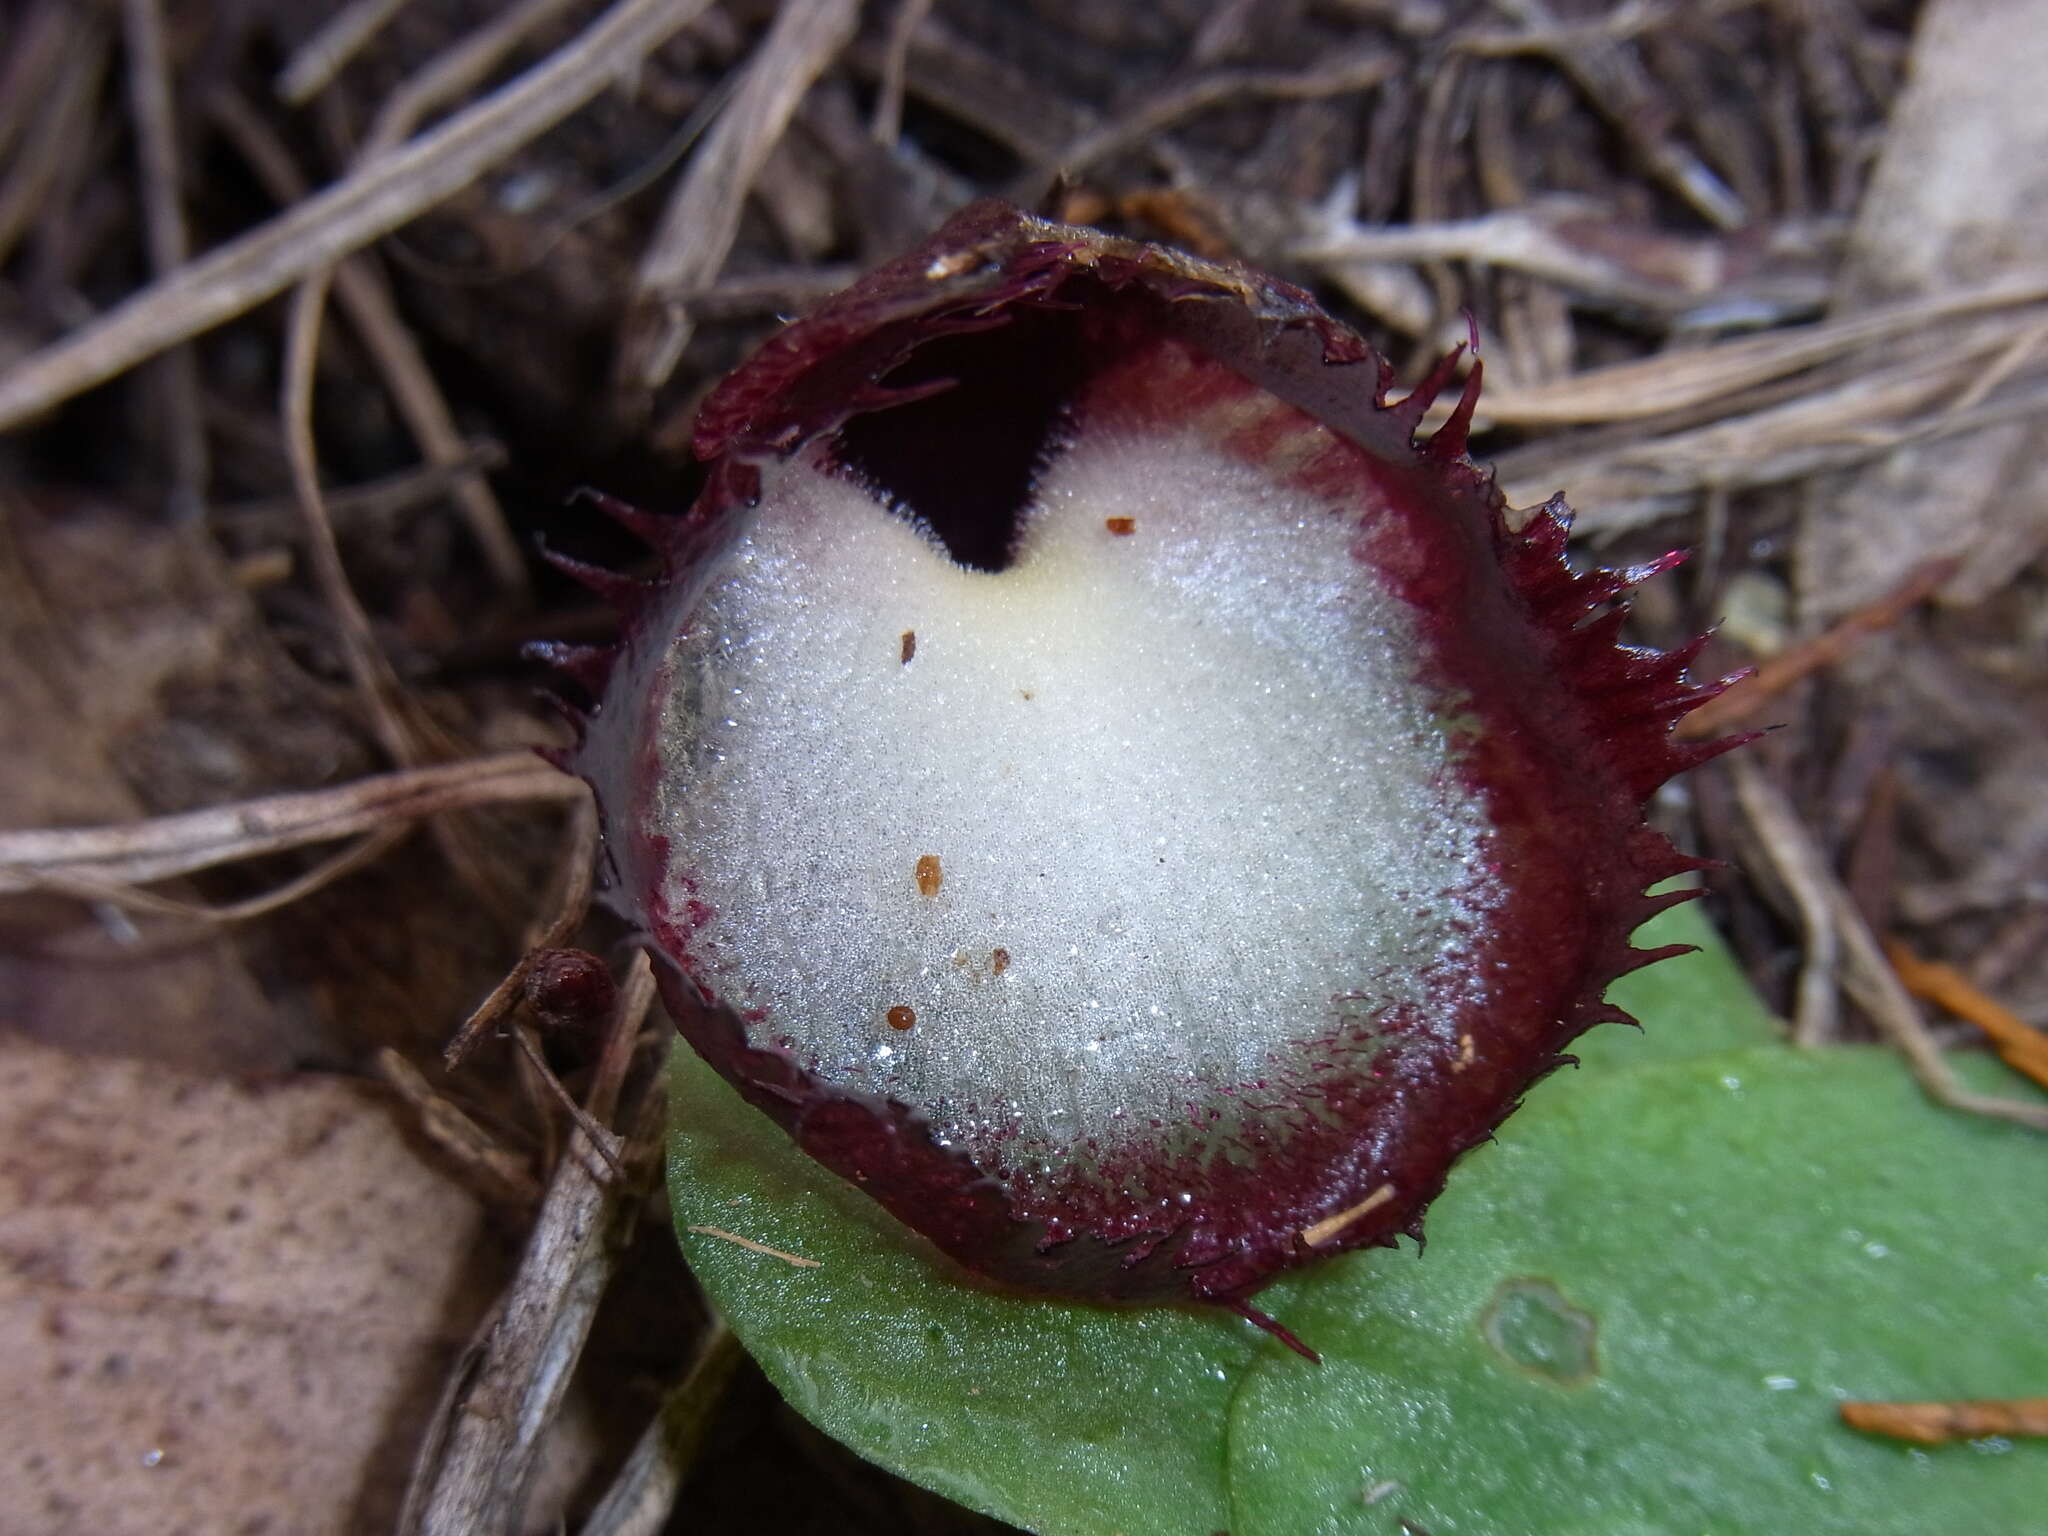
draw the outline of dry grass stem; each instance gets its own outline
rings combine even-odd
[[[907,60],[911,42],[918,28],[931,11],[933,0],[898,0],[891,15],[882,58],[881,73],[870,123],[870,134],[877,142],[889,147],[896,145],[900,131]]]
[[[319,459],[312,426],[312,402],[320,331],[332,269],[322,269],[310,275],[293,295],[286,326],[281,411],[289,468],[302,513],[316,581],[339,636],[347,669],[378,741],[395,764],[404,768],[459,756],[462,749],[425,715],[393,670],[350,583],[319,482]],[[430,828],[440,852],[469,889],[487,902],[494,895],[488,860],[459,824],[437,819]],[[391,337],[411,349],[410,337],[393,315]],[[451,421],[447,421],[445,448],[454,453],[461,449]],[[421,364],[420,375],[437,407],[441,398]],[[507,535],[502,542],[517,561]]]
[[[480,86],[529,36],[583,4],[585,0],[524,0],[472,30],[401,83],[382,102],[356,157],[359,165],[397,148],[434,112],[461,99]]]
[[[756,1241],[715,1226],[696,1225],[686,1228],[690,1232],[714,1237],[753,1252],[778,1259],[798,1268],[822,1268],[821,1261],[806,1258]]]
[[[551,1100],[566,1113],[592,1150],[596,1152],[607,1166],[611,1178],[622,1181],[626,1178],[626,1171],[608,1133],[569,1093],[547,1062],[530,1028],[516,1024],[510,1032],[511,1039],[524,1057],[536,1081]]]
[[[1783,882],[1797,914],[1804,946],[1795,993],[1794,1040],[1802,1046],[1816,1046],[1834,1039],[1839,1032],[1838,979],[1840,948],[1826,869],[1806,854],[1816,852],[1805,838],[1791,806],[1750,759],[1740,758],[1730,765],[1738,800],[1761,842],[1771,851],[1773,868]]]
[[[598,837],[595,801],[586,793],[575,800],[571,822],[556,880],[556,893],[547,906],[552,915],[545,924],[529,934],[519,960],[459,1027],[444,1050],[444,1064],[454,1068],[518,1001],[537,954],[565,943],[583,922],[592,896]]]
[[[1958,564],[1953,558],[1926,562],[1892,592],[1842,618],[1820,634],[1764,661],[1752,674],[1684,718],[1673,733],[1681,740],[1704,740],[1724,735],[1750,722],[1765,706],[1802,680],[1846,658],[1865,640],[1900,622],[1915,607],[1932,595],[1954,572]]]
[[[600,1121],[610,1119],[619,1100],[640,1038],[640,1029],[653,1007],[656,991],[650,955],[644,947],[636,950],[620,992],[615,1024],[609,1034],[590,1088],[588,1107],[590,1114]]]
[[[2048,1089],[2048,1034],[2032,1027],[1986,993],[1955,967],[1922,959],[1896,939],[1886,944],[1886,953],[1908,992],[1976,1025],[1992,1042],[2001,1060],[2042,1087]]]
[[[936,16],[914,30],[908,47],[904,84],[907,94],[949,114],[1008,148],[1023,163],[1040,166],[1057,164],[1063,146],[1077,141],[1100,124],[1102,116],[1061,96],[1046,94],[1024,71],[957,35]],[[878,76],[887,65],[876,49],[856,45],[851,56],[869,74]]]
[[[85,10],[70,11],[50,6],[65,17],[63,25],[54,29],[49,72],[23,84],[21,102],[41,107],[28,124],[20,144],[0,167],[0,262],[4,262],[20,240],[46,212],[52,189],[66,179],[66,167],[91,145],[91,123],[106,66],[107,40],[96,16]]]
[[[119,907],[213,927],[222,927],[249,921],[287,907],[382,857],[411,833],[410,824],[379,828],[293,879],[261,895],[221,906],[177,900],[124,882],[97,879],[89,875],[58,870],[43,875],[40,888],[86,901],[110,903]]]
[[[152,274],[160,278],[182,265],[190,255],[190,238],[184,214],[175,116],[160,0],[123,0],[122,10],[129,104],[137,140],[144,233]],[[155,366],[158,401],[168,440],[174,517],[183,518],[202,514],[210,471],[198,358],[188,346],[171,349]]]
[[[1647,418],[1696,408],[1842,356],[1973,316],[2010,310],[2009,320],[2031,321],[2039,317],[2024,314],[2048,298],[2048,272],[2035,272],[1933,297],[1917,298],[1802,327],[1790,328],[1584,372],[1550,385],[1492,390],[1479,407],[1478,420],[1486,425],[1547,426]]]
[[[345,529],[351,522],[385,518],[417,508],[449,492],[459,479],[501,467],[508,459],[504,445],[490,438],[466,441],[461,458],[446,465],[430,464],[324,494],[331,524]],[[304,530],[297,497],[250,500],[211,507],[209,520],[216,526],[268,533],[286,539]]]
[[[620,0],[577,38],[507,85],[390,155],[377,159],[264,225],[151,285],[100,318],[0,375],[0,430],[16,427],[51,407],[249,309],[416,217],[476,179],[630,72],[647,53],[703,11],[709,0]]]
[[[1845,958],[1844,988],[1906,1056],[1922,1086],[1934,1099],[1950,1107],[2048,1132],[2048,1104],[1979,1094],[1963,1087],[1940,1048],[1935,1044],[1915,1003],[1887,962],[1877,941],[1844,889],[1837,886],[1833,892],[1838,924],[1842,932]]]
[[[596,1311],[644,1197],[634,1183],[607,1177],[580,1154],[584,1134],[579,1130],[555,1168],[518,1272],[448,1378],[448,1390],[419,1456],[398,1525],[401,1536],[470,1536],[474,1532],[517,1529],[545,1432],[559,1407]],[[614,1154],[647,1145],[659,1131],[660,1097],[658,1082],[641,1099],[623,1142],[599,1126],[598,1135]],[[637,1040],[652,989],[623,989],[614,1034]]]
[[[626,336],[621,347],[620,379],[628,389],[653,390],[668,380],[695,326],[680,295],[710,285],[725,262],[737,233],[744,200],[806,91],[851,39],[859,14],[858,0],[787,0],[676,190],[640,260]]]
[[[695,1461],[727,1387],[746,1353],[724,1321],[713,1317],[686,1375],[665,1393],[652,1419],[581,1529],[581,1536],[654,1536],[666,1529],[684,1477]]]
[[[650,956],[644,948],[635,951],[591,1086],[589,1108],[578,1104],[550,1067],[531,1029],[519,1024],[510,1033],[532,1071],[534,1080],[564,1111],[607,1165],[613,1178],[623,1181],[627,1176],[612,1139],[600,1123],[615,1106],[639,1040],[639,1025],[649,1012],[655,993]]]
[[[429,466],[448,471],[466,460],[470,452],[427,362],[375,264],[359,254],[330,269],[334,289]],[[244,99],[225,87],[210,102],[212,114],[276,201],[288,207],[307,197],[310,188],[280,139]],[[480,472],[454,476],[450,491],[496,582],[508,592],[522,593],[527,587],[526,564],[495,496]],[[318,332],[318,317],[308,323]]]
[[[1615,239],[1612,214],[1574,199],[1553,199],[1543,203],[1505,209],[1473,218],[1426,225],[1366,226],[1346,218],[1288,248],[1291,259],[1322,266],[1463,261],[1517,271],[1610,303],[1661,313],[1675,313],[1708,301],[1790,313],[1814,310],[1825,301],[1828,286],[1821,277],[1780,278],[1768,286],[1739,287],[1730,281],[1731,248],[1717,240],[1687,240],[1641,230],[1632,244]],[[1572,237],[1575,226],[1601,229],[1601,243],[1581,243]]]
[[[1849,1427],[1870,1433],[1931,1445],[1998,1436],[2048,1436],[2048,1397],[2019,1399],[1951,1402],[1843,1402],[1839,1408],[1841,1419]]]
[[[80,14],[76,8],[50,2],[30,9],[12,34],[13,45],[0,68],[0,160],[13,161],[13,152],[37,106],[47,106],[47,100],[38,96],[37,87],[55,77]]]
[[[329,18],[286,64],[273,86],[279,99],[291,106],[302,106],[319,94],[404,6],[408,0],[353,0]]]
[[[379,1076],[414,1109],[421,1132],[468,1174],[488,1199],[525,1209],[539,1203],[542,1192],[525,1159],[507,1148],[451,1101],[439,1094],[405,1056],[389,1047],[380,1047],[373,1058]]]
[[[1382,83],[1399,68],[1399,59],[1375,46],[1311,69],[1298,71],[1221,68],[1175,82],[1141,99],[1055,153],[1043,168],[1074,175],[1122,149],[1154,136],[1172,124],[1214,106],[1253,96],[1281,100],[1305,100],[1366,91]]]
[[[1562,24],[1543,0],[1494,0],[1497,9],[1523,23],[1522,34],[1495,34],[1490,49],[1482,39],[1473,39],[1486,51],[1539,53],[1551,59],[1613,125],[1647,170],[1708,222],[1724,230],[1737,230],[1752,221],[1743,203],[1698,156],[1672,138],[1666,128],[1670,115],[1636,55],[1624,42],[1676,11],[1629,0],[1603,20],[1587,24]]]
[[[318,336],[327,285],[326,272],[315,274],[295,292],[289,314],[280,407],[291,473],[312,554],[314,574],[339,638],[344,661],[380,746],[399,767],[413,766],[434,753],[425,750],[411,713],[409,697],[383,652],[347,577],[319,482],[318,451],[313,437],[312,408]]]
[[[1948,1107],[2048,1131],[2048,1104],[1980,1094],[1965,1088],[1928,1029],[1914,1001],[1887,960],[1874,934],[1791,806],[1751,760],[1737,759],[1731,764],[1746,808],[1765,807],[1761,817],[1752,813],[1752,824],[1767,862],[1788,891],[1802,882],[1824,893],[1839,958],[1840,984],[1907,1060],[1924,1091]]]
[[[1537,443],[1502,455],[1496,463],[1512,502],[1538,502],[1560,483],[1572,485],[1579,534],[1606,537],[1691,509],[1702,492],[1748,490],[1795,481],[1874,460],[1904,445],[1959,436],[1985,427],[2048,415],[2048,386],[2030,381],[1995,400],[1956,412],[1945,407],[1976,378],[1978,361],[1996,343],[1985,337],[1963,338],[1920,361],[1836,380],[1835,369],[1815,376],[1808,388],[1777,386],[1756,392],[1779,399],[1692,430],[1668,430],[1664,424],[1630,424],[1573,438]]]
[[[119,885],[144,884],[279,851],[358,836],[447,811],[526,802],[587,802],[588,789],[526,752],[518,751],[462,762],[375,776],[332,788],[284,794],[136,822],[101,827],[0,832],[0,895],[20,894],[75,878]]]
[[[774,268],[724,276],[711,286],[682,296],[682,301],[702,319],[730,319],[739,316],[801,312],[848,285],[860,275],[856,269],[844,266]]]

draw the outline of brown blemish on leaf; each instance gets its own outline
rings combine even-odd
[[[926,898],[936,897],[943,881],[943,871],[940,859],[935,853],[919,856],[914,869],[914,876],[920,894]]]
[[[1598,1322],[1592,1314],[1572,1305],[1549,1279],[1538,1277],[1516,1277],[1502,1281],[1480,1317],[1479,1326],[1485,1341],[1502,1359],[1518,1369],[1566,1388],[1589,1384],[1599,1374],[1595,1348]]]
[[[1009,951],[1002,947],[997,947],[992,950],[991,956],[990,971],[991,976],[1001,976],[1009,966],[1011,958]]]

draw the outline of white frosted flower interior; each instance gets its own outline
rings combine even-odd
[[[1060,447],[1041,473],[1015,561],[998,574],[959,567],[933,538],[852,482],[798,461],[768,469],[758,514],[674,648],[657,812],[673,849],[676,909],[693,897],[715,913],[690,939],[700,977],[740,1011],[761,1010],[755,1043],[783,1042],[823,1079],[920,1106],[940,1138],[1008,1167],[1048,1174],[1101,1159],[1156,1123],[1188,1123],[1191,1104],[1278,1100],[1317,1060],[1313,1044],[1429,993],[1432,978],[1497,893],[1476,875],[1486,831],[1483,805],[1455,774],[1446,702],[1416,684],[1408,612],[1351,557],[1361,509],[1333,507],[1227,455],[1192,429],[1178,436],[1091,430]]]

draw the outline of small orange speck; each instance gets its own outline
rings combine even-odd
[[[933,854],[927,854],[919,857],[915,865],[914,876],[920,894],[928,898],[936,896],[942,886],[943,874],[940,858]]]
[[[916,1013],[910,1006],[899,1005],[888,1008],[885,1019],[891,1028],[898,1031],[907,1031],[914,1027],[916,1020]]]
[[[1006,948],[998,947],[992,950],[990,968],[992,976],[1001,976],[1009,965],[1011,958]]]
[[[1134,518],[1126,516],[1106,518],[1104,526],[1109,533],[1116,536],[1130,536],[1136,532],[1136,522]]]

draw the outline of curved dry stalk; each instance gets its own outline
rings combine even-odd
[[[401,145],[432,112],[477,88],[527,36],[581,4],[584,0],[525,0],[468,33],[407,78],[383,100],[357,154],[357,164],[363,164]]]
[[[447,1390],[420,1452],[399,1522],[401,1536],[458,1536],[516,1529],[545,1431],[557,1412],[599,1304],[645,1196],[637,1181],[615,1179],[581,1153],[588,1144],[622,1156],[652,1145],[662,1120],[658,1077],[634,1108],[624,1137],[598,1127],[595,1140],[578,1129],[557,1163],[518,1272],[449,1375]],[[654,990],[644,955],[627,979],[586,1108],[595,1122],[610,1120]]]
[[[300,107],[324,90],[343,69],[403,7],[407,0],[354,0],[332,16],[293,56],[276,78],[275,91],[282,102]]]
[[[709,0],[620,0],[579,36],[517,79],[388,156],[380,158],[258,228],[151,285],[101,317],[0,375],[0,431],[12,428],[149,357],[253,308],[301,279],[393,230],[457,192],[622,78],[656,47],[708,8]]]
[[[471,455],[436,380],[379,271],[368,258],[357,255],[328,270],[337,296],[383,379],[410,434],[431,466],[446,469],[465,462]],[[307,183],[280,138],[237,92],[225,87],[210,99],[210,113],[263,183],[268,194],[284,207],[307,197]],[[482,473],[465,473],[453,479],[449,492],[499,585],[514,594],[527,588],[525,561],[494,494]]]
[[[185,901],[152,892],[127,882],[99,879],[87,874],[55,870],[42,877],[41,888],[56,893],[209,926],[223,927],[251,920],[293,904],[378,859],[412,832],[409,823],[370,831],[353,844],[291,880],[256,897],[219,906]]]
[[[507,1148],[451,1100],[437,1092],[425,1076],[394,1048],[381,1046],[371,1058],[380,1078],[412,1108],[421,1132],[466,1171],[491,1200],[525,1210],[538,1204],[542,1191],[523,1157]]]
[[[1838,1031],[1838,979],[1840,947],[1824,873],[1793,850],[1807,846],[1790,804],[1750,758],[1739,757],[1730,765],[1738,801],[1760,839],[1766,844],[1771,860],[1797,913],[1804,945],[1794,1000],[1794,1041],[1802,1046],[1817,1046],[1834,1038]]]
[[[43,214],[52,189],[64,184],[67,166],[91,142],[93,117],[107,60],[107,39],[97,17],[85,8],[50,7],[61,16],[64,25],[54,28],[52,75],[29,80],[23,98],[40,103],[19,143],[0,168],[0,261],[4,261]],[[40,35],[32,40],[39,46],[47,46]]]
[[[623,1466],[582,1527],[581,1536],[656,1536],[667,1524],[683,1480],[696,1457],[726,1388],[746,1352],[722,1319],[713,1317],[685,1377],[668,1391]]]
[[[161,0],[122,0],[123,34],[130,116],[134,121],[144,230],[152,276],[160,277],[178,268],[189,258],[190,240],[183,207],[175,112]],[[198,358],[192,347],[170,350],[157,366],[156,396],[168,439],[174,517],[201,515],[210,474],[209,446],[204,427]]]
[[[1753,764],[1738,761],[1733,770],[1752,779],[1744,798],[1745,810],[1760,804],[1771,808],[1765,819],[1755,823],[1764,853],[1788,890],[1799,880],[1809,884],[1826,905],[1829,926],[1839,947],[1841,985],[1905,1058],[1925,1093],[1947,1107],[2048,1131],[2048,1104],[1978,1093],[1965,1087],[1927,1028],[1924,1018],[1846,889],[1834,875],[1791,807]]]
[[[493,990],[458,1029],[444,1050],[444,1063],[451,1068],[457,1066],[492,1027],[509,1012],[519,998],[538,953],[564,944],[581,924],[589,906],[593,889],[598,838],[598,825],[594,800],[586,794],[575,802],[573,818],[555,883],[558,893],[550,904],[553,914],[545,926],[529,932],[522,955]]]
[[[377,269],[366,258],[352,258],[335,268],[335,287],[354,324],[381,368],[403,417],[430,464],[444,467],[460,461],[467,451],[454,417]],[[478,87],[529,34],[568,11],[577,0],[528,0],[469,34],[413,74],[384,101],[352,163],[357,169],[398,148],[432,111]],[[529,587],[525,562],[494,492],[482,474],[469,474],[455,481],[454,500],[501,588],[523,594]],[[287,174],[270,190],[287,205],[305,198],[307,190],[280,144],[275,153]],[[252,125],[267,135],[269,129],[250,114]]]
[[[367,615],[355,597],[343,564],[319,483],[317,450],[312,431],[312,403],[319,332],[330,273],[324,270],[311,276],[294,294],[287,325],[280,409],[290,472],[312,553],[314,573],[341,642],[344,661],[385,754],[401,766],[415,766],[424,755],[416,731],[404,711],[404,689],[375,638]]]
[[[787,0],[674,194],[641,259],[618,367],[619,382],[629,390],[653,390],[667,381],[694,329],[678,295],[709,285],[723,265],[737,236],[744,200],[806,91],[851,39],[859,19],[859,0]]]
[[[70,878],[135,886],[278,851],[357,836],[446,811],[520,802],[588,802],[587,787],[526,752],[518,751],[463,762],[378,775],[331,788],[283,794],[135,822],[88,828],[0,832],[0,896],[48,889]]]
[[[1877,345],[1955,319],[2002,310],[2023,311],[2048,299],[2048,269],[2038,269],[1971,288],[1866,310],[1850,316],[1585,371],[1550,385],[1493,389],[1482,402],[1475,423],[1529,427],[1635,420],[1693,408],[1807,369],[1860,348]],[[2038,316],[2014,316],[2030,323]]]
[[[320,483],[311,412],[319,338],[333,267],[311,274],[294,294],[287,323],[281,401],[282,425],[291,477],[313,559],[313,570],[326,606],[335,623],[350,676],[384,752],[402,768],[458,755],[459,748],[416,708],[379,643],[347,575]],[[441,820],[431,827],[437,846],[465,886],[487,901],[494,895],[485,860],[459,826]],[[460,452],[461,444],[449,419],[445,440],[435,439],[444,452]],[[427,392],[438,406],[439,393],[428,378]]]
[[[870,120],[870,135],[877,142],[894,149],[900,133],[906,64],[911,41],[917,29],[932,9],[933,0],[899,0],[889,22],[875,104]]]
[[[1173,123],[1215,106],[1248,97],[1281,100],[1306,100],[1365,91],[1384,82],[1400,68],[1400,61],[1393,53],[1374,47],[1302,71],[1220,67],[1168,84],[1056,152],[1045,168],[1073,174],[1124,148],[1154,136]]]

